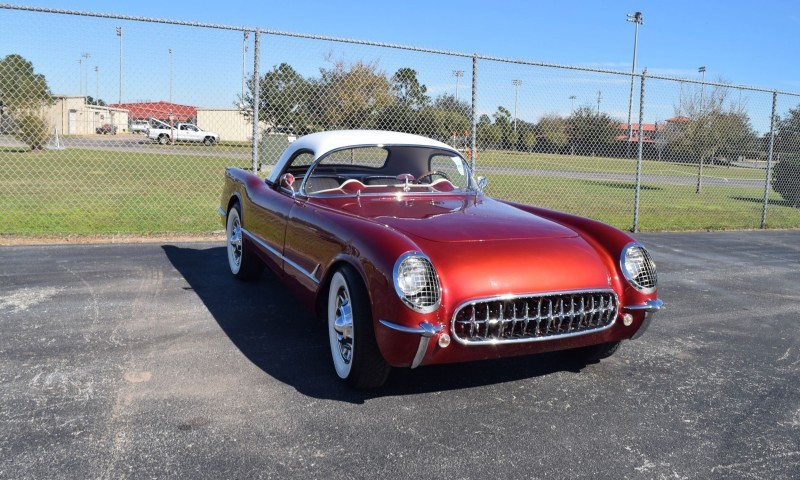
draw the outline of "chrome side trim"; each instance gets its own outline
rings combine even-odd
[[[442,324],[434,325],[428,322],[421,322],[417,328],[405,326],[393,323],[380,318],[379,322],[383,325],[391,329],[404,333],[419,334],[420,340],[417,351],[412,361],[410,368],[415,368],[421,364],[427,350],[431,337],[443,330],[446,326]]]
[[[288,259],[277,250],[260,239],[247,229],[243,228],[240,230],[250,239],[269,252],[277,257],[281,260],[295,269],[318,285],[321,282],[314,276],[318,270],[319,265],[316,266],[313,272],[308,272],[296,263]]]
[[[619,300],[616,292],[610,289],[588,289],[586,290],[576,290],[521,294],[511,294],[472,299],[463,302],[454,309],[451,321],[451,335],[459,344],[471,347],[477,346],[514,344],[557,340],[601,332],[616,326],[619,308]],[[526,298],[562,295],[593,294],[609,294],[613,296],[616,307],[614,313],[613,318],[608,325],[587,330],[548,336],[500,339],[496,338],[489,340],[472,341],[459,337],[456,331],[456,320],[459,313],[463,308],[471,304],[475,304],[494,301],[512,300]]]
[[[623,310],[632,311],[645,311],[645,317],[639,328],[630,339],[634,340],[640,338],[645,333],[649,327],[655,314],[663,308],[663,302],[659,299],[652,299],[647,301],[644,305],[634,305],[623,307]]]
[[[227,217],[227,212],[224,210],[223,210],[221,206],[218,206],[218,211],[221,216],[226,217]]]

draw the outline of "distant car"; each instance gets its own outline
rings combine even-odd
[[[194,124],[182,122],[178,122],[171,126],[163,122],[154,119],[146,132],[148,138],[157,142],[162,145],[175,142],[195,142],[210,146],[217,144],[219,140],[219,134],[212,132],[204,131]]]
[[[107,134],[116,135],[117,133],[117,126],[114,126],[110,124],[105,124],[100,127],[96,128],[96,133],[99,134]]]
[[[561,350],[589,362],[613,355],[622,340],[640,337],[663,302],[657,298],[657,270],[646,248],[621,230],[590,219],[484,196],[485,178],[474,179],[466,158],[450,146],[421,136],[385,131],[330,131],[303,136],[289,145],[266,180],[243,169],[227,168],[219,209],[227,236],[227,266],[237,279],[257,279],[266,264],[301,297],[290,308],[311,307],[326,323],[334,369],[339,377],[358,389],[383,385],[391,368],[469,361]]]
[[[130,122],[129,129],[131,133],[140,133],[145,134],[150,125],[148,120],[134,120]]]

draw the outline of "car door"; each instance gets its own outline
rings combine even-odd
[[[278,270],[285,270],[284,254],[287,223],[292,209],[298,201],[291,189],[283,188],[277,183],[262,194],[254,194],[251,200],[254,207],[250,213],[244,212],[244,224],[251,236],[255,237],[265,260],[269,262]],[[313,161],[313,153],[305,150],[294,154],[287,167],[309,164]]]

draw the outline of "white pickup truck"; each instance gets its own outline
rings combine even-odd
[[[151,119],[151,126],[146,132],[149,139],[154,140],[163,145],[175,142],[202,142],[205,146],[210,146],[219,142],[219,136],[217,133],[204,131],[195,125],[188,123],[180,122],[173,124],[173,126],[157,120]]]

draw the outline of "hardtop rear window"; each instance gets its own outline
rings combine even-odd
[[[324,166],[332,166],[336,165],[347,166],[353,166],[372,169],[380,169],[385,166],[389,155],[389,151],[381,147],[367,146],[369,147],[354,147],[335,151],[329,154],[320,161],[319,165]]]

